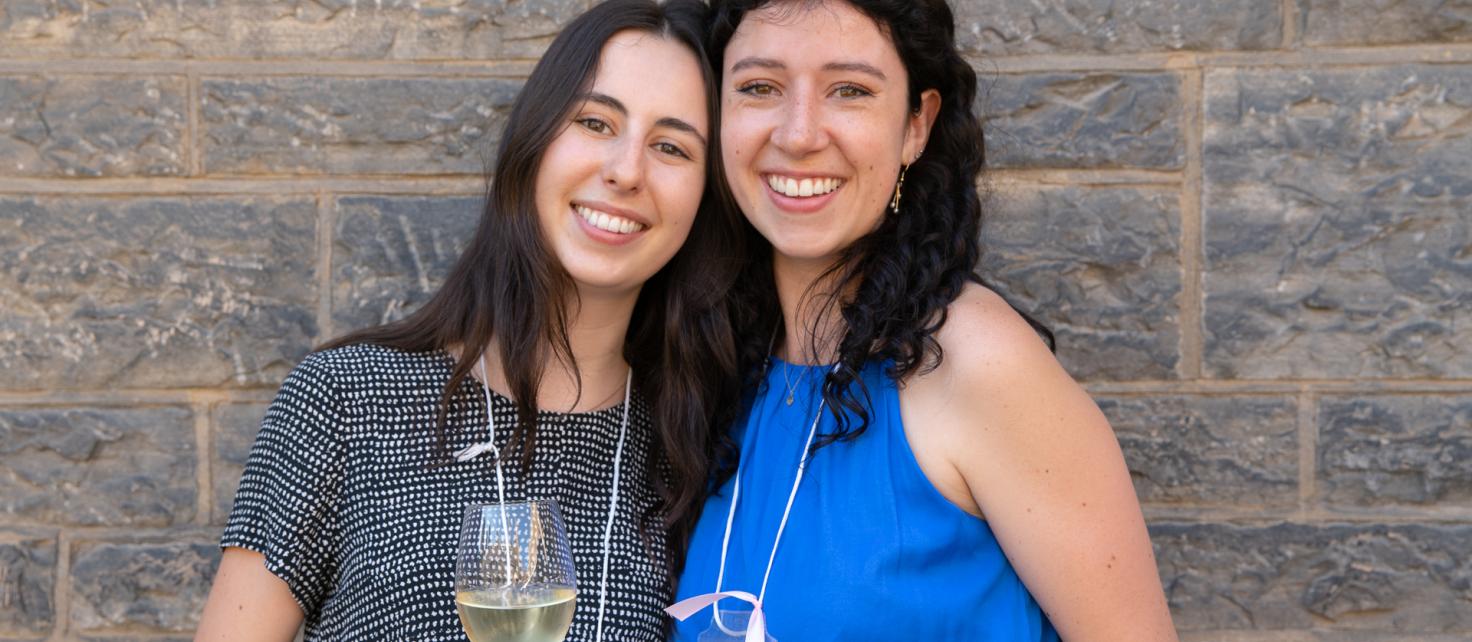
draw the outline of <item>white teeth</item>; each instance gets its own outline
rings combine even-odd
[[[612,215],[580,205],[575,205],[575,209],[582,218],[590,224],[602,230],[619,234],[627,234],[644,230],[645,226],[632,220]]]
[[[769,175],[767,179],[769,186],[775,191],[788,197],[805,197],[820,196],[832,192],[843,184],[842,179],[832,178],[804,178],[800,180],[792,178],[773,175]]]

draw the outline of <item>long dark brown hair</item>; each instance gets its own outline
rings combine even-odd
[[[518,413],[510,450],[527,455],[535,442],[538,391],[547,367],[557,361],[578,372],[568,337],[569,295],[576,297],[575,286],[542,237],[535,205],[535,183],[545,151],[566,126],[594,77],[603,45],[618,32],[634,29],[682,43],[697,57],[705,77],[709,123],[717,123],[716,78],[702,47],[706,6],[697,0],[613,0],[597,5],[570,23],[554,40],[525,83],[507,120],[478,228],[439,289],[425,305],[401,321],[356,331],[326,343],[319,350],[365,342],[417,353],[458,347],[459,353],[441,401],[435,437],[441,458],[447,458],[446,420],[451,399],[483,353],[494,344]],[[685,245],[640,291],[622,354],[634,370],[637,389],[649,403],[660,450],[650,457],[650,475],[662,499],[663,524],[670,532],[672,574],[677,573],[687,538],[696,520],[714,452],[716,431],[730,421],[738,391],[728,384],[735,377],[734,334],[723,304],[740,254],[738,224],[727,208],[712,208],[711,180]],[[706,170],[719,163],[718,137],[711,132]]]

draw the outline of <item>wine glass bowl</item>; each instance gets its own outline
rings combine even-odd
[[[575,574],[564,522],[554,499],[522,502],[473,504],[465,508],[458,548],[455,576],[456,610],[471,642],[562,642],[570,626],[576,598]]]

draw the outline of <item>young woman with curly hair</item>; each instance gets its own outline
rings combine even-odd
[[[734,202],[749,223],[754,252],[731,300],[748,400],[724,468],[693,535],[678,592],[676,640],[764,639],[762,631],[783,642],[841,640],[1170,640],[1175,638],[1139,505],[1118,444],[1102,413],[1060,366],[1034,326],[975,276],[981,204],[975,182],[983,164],[982,130],[972,110],[976,75],[955,48],[953,15],[944,0],[714,0],[709,52],[720,74],[722,170]]]

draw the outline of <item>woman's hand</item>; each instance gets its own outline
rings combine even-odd
[[[285,582],[266,569],[261,553],[239,548],[226,547],[194,638],[196,642],[290,642],[295,638],[303,620],[303,614]]]
[[[948,320],[937,336],[945,355],[939,369],[915,377],[902,391],[902,414],[907,435],[923,471],[942,494],[963,510],[986,519],[1016,571],[1065,641],[1176,641],[1145,524],[1121,451],[1110,425],[1084,390],[1066,373],[1028,324],[994,293],[973,284],[948,309]]]

